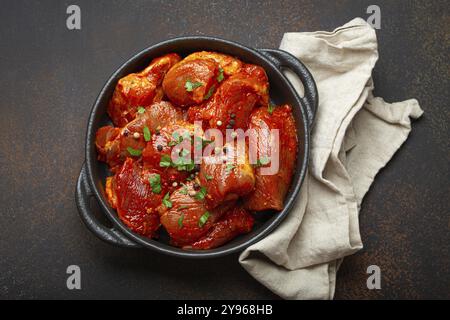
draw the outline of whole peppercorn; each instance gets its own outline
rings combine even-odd
[[[198,183],[194,183],[193,187],[195,191],[196,190],[199,190],[200,189],[200,185]]]
[[[233,119],[232,118],[229,122],[230,125],[234,126],[235,124],[235,120]]]
[[[163,146],[161,145],[157,145],[157,149],[158,151],[162,151],[163,150]]]

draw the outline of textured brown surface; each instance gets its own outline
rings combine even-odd
[[[126,59],[141,49],[164,39],[182,35],[210,35],[231,39],[256,48],[277,47],[284,32],[332,29],[357,16],[367,17],[366,9],[373,1],[307,1],[165,1],[164,5],[141,1],[76,1],[82,9],[82,31],[68,31],[65,26],[67,1],[11,1],[3,2],[0,14],[1,55],[0,136],[0,211],[2,221],[0,235],[0,298],[242,298],[275,298],[273,294],[255,281],[238,265],[236,255],[210,261],[179,260],[142,250],[125,250],[112,247],[97,240],[80,222],[74,200],[75,183],[83,160],[85,127],[92,103],[107,77]],[[380,58],[374,73],[376,94],[391,102],[416,97],[425,111],[424,117],[415,123],[411,137],[377,178],[363,204],[360,219],[364,250],[345,260],[338,275],[336,295],[337,299],[404,298],[450,298],[449,119],[449,75],[450,17],[447,1],[378,1],[382,15],[382,29],[378,31]],[[82,272],[82,291],[67,291],[65,269],[70,264],[80,265]],[[366,268],[373,264],[380,266],[382,273],[382,289],[371,291],[366,288]]]

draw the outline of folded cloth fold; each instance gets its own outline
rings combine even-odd
[[[310,70],[317,84],[319,96],[319,104],[311,137],[311,156],[307,175],[293,209],[279,227],[267,237],[246,249],[239,257],[240,264],[256,279],[279,296],[288,299],[333,299],[337,270],[344,257],[354,253],[362,248],[358,217],[361,202],[379,170],[383,168],[407,138],[411,128],[411,118],[419,118],[423,112],[415,99],[390,104],[373,96],[372,71],[378,58],[376,31],[362,19],[357,18],[331,32],[285,33],[280,48],[299,58]],[[302,83],[288,70],[287,75],[298,92],[302,93]]]

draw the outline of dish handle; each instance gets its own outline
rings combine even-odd
[[[81,219],[90,231],[100,239],[106,242],[117,246],[129,248],[139,248],[141,246],[127,238],[119,231],[113,228],[109,228],[102,224],[95,216],[91,207],[91,198],[94,198],[96,202],[97,200],[88,181],[85,164],[84,163],[77,182],[76,191],[76,202]]]
[[[280,71],[284,68],[290,69],[292,71],[299,77],[303,85],[305,93],[303,97],[299,97],[306,109],[309,125],[312,126],[318,105],[318,94],[315,82],[310,72],[301,61],[291,54],[285,51],[277,49],[259,49],[258,51],[270,60]]]

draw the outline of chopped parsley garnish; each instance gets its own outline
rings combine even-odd
[[[204,100],[206,100],[210,98],[213,94],[215,89],[215,87],[216,86],[212,85],[205,96],[204,95]]]
[[[175,142],[180,143],[183,141],[183,136],[181,136],[178,132],[174,132],[172,135],[172,136],[175,140]]]
[[[270,163],[270,161],[269,157],[265,156],[258,159],[257,158],[257,163],[253,166],[258,167],[260,167],[266,165]]]
[[[149,129],[146,125],[143,129],[143,132],[144,138],[146,142],[150,141],[151,137],[151,134]]]
[[[186,131],[185,131],[182,136],[183,138],[184,139],[191,142],[192,141],[191,138],[191,133]]]
[[[181,136],[178,132],[174,132],[172,135],[172,138],[175,140],[168,143],[168,146],[172,147],[176,145],[181,143],[183,140],[184,139],[190,139],[189,134],[183,134],[183,136]]]
[[[205,196],[206,196],[207,192],[206,188],[202,186],[200,190],[195,194],[195,199],[200,200],[204,200]]]
[[[206,146],[214,142],[211,140],[206,139],[198,136],[196,136],[195,140],[195,148],[198,150],[205,147]]]
[[[185,158],[183,155],[182,157],[178,157],[176,160],[171,163],[172,167],[177,168],[178,171],[191,171],[195,168],[195,164],[193,160],[189,158]]]
[[[159,174],[154,174],[149,177],[149,182],[153,193],[157,194],[161,193],[161,178]]]
[[[187,166],[186,164],[186,169],[187,171],[191,171],[195,169],[195,165],[194,161],[191,161]]]
[[[162,201],[163,205],[167,207],[167,208],[171,208],[172,206],[172,202],[170,200],[170,194],[169,192],[163,197]]]
[[[272,114],[275,108],[275,105],[269,102],[268,107],[268,113],[271,114]]]
[[[210,214],[207,210],[200,218],[198,222],[199,227],[203,227],[206,223],[209,218]]]
[[[143,114],[146,110],[144,107],[140,106],[139,106],[137,110],[137,111],[139,114]]]
[[[137,149],[135,149],[131,147],[127,147],[127,151],[128,151],[130,155],[135,156],[140,156],[142,153],[142,151]]]
[[[213,179],[213,176],[206,174],[205,175],[205,179],[208,181]]]
[[[202,139],[202,146],[204,147],[212,143],[214,142],[211,140],[206,139]]]
[[[180,156],[184,158],[185,157],[190,154],[190,151],[186,149],[182,149],[179,154]]]
[[[217,80],[220,84],[221,81],[223,81],[224,77],[223,71],[225,71],[221,68],[219,68],[219,75],[217,76]]]
[[[178,209],[181,210],[189,208],[189,206],[187,205],[181,205],[181,207],[180,205]]]
[[[227,164],[226,167],[225,171],[228,173],[230,173],[235,167],[235,165],[231,164]]]
[[[179,191],[179,192],[184,195],[187,195],[188,193],[188,187],[183,183],[180,184],[184,187]]]
[[[189,80],[187,80],[185,84],[185,87],[186,91],[191,92],[195,89],[203,85],[201,82],[192,82]]]
[[[183,226],[184,214],[182,213],[179,218],[178,221],[178,226],[180,230]]]
[[[171,157],[169,155],[165,154],[163,155],[162,156],[160,162],[160,167],[170,167],[172,164]]]

